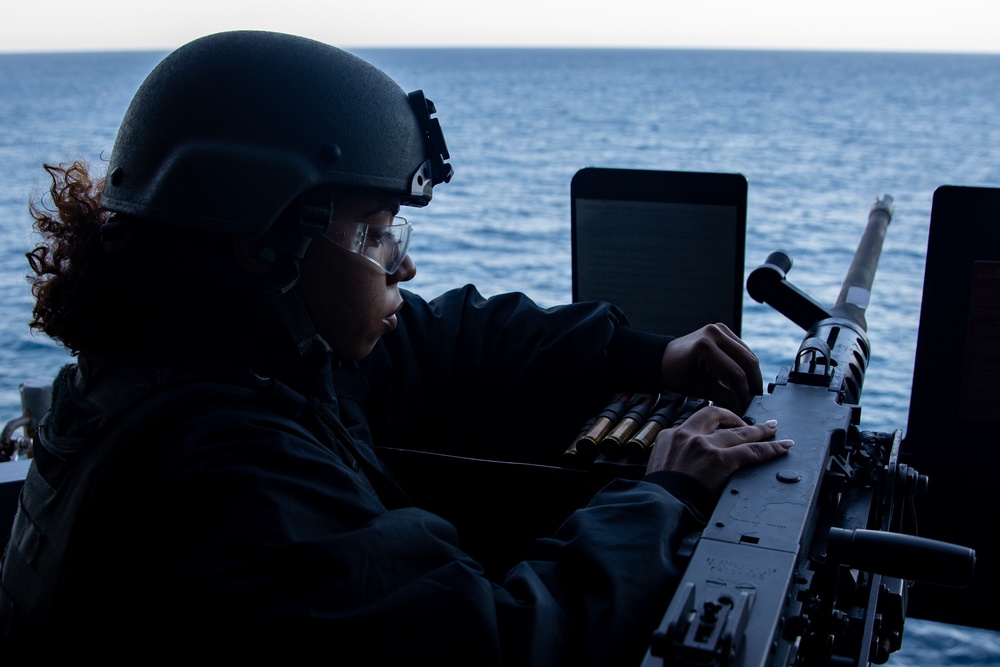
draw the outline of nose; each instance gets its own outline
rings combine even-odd
[[[405,282],[414,278],[417,271],[415,263],[411,256],[407,253],[398,269],[392,274],[387,276],[391,283]]]

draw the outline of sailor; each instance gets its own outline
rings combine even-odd
[[[632,330],[623,311],[607,303],[580,303],[545,309],[518,293],[485,298],[469,285],[427,301],[402,288],[416,272],[404,207],[423,207],[453,172],[435,106],[419,91],[407,94],[384,73],[358,57],[317,41],[271,32],[235,31],[199,38],[168,55],[144,81],[126,112],[103,177],[83,163],[48,165],[52,201],[31,207],[41,242],[30,254],[34,327],[76,356],[55,379],[53,405],[39,427],[34,457],[2,566],[0,617],[6,654],[33,658],[260,657],[275,649],[286,660],[320,654],[335,663],[435,665],[627,665],[639,661],[678,581],[681,540],[699,529],[727,477],[738,468],[785,453],[791,442],[775,439],[776,423],[749,425],[738,414],[763,387],[757,357],[723,324],[673,338]],[[677,391],[715,402],[657,438],[644,477],[612,480],[497,574],[490,570],[444,511],[432,512],[379,457],[377,446],[501,461],[553,462],[583,421],[619,391]],[[527,405],[547,416],[534,438],[512,437],[508,425],[524,418]],[[521,488],[513,477],[495,505],[515,504]],[[492,475],[469,467],[470,485]]]

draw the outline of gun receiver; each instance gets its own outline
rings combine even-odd
[[[770,304],[807,331],[791,367],[783,367],[765,395],[752,401],[745,418],[749,421],[778,420],[781,437],[796,441],[787,455],[737,472],[730,480],[695,547],[679,587],[651,641],[643,667],[679,664],[754,667],[769,665],[863,665],[883,663],[900,647],[908,587],[913,579],[949,585],[966,585],[971,578],[975,552],[961,547],[903,534],[906,500],[926,489],[927,478],[898,462],[902,431],[886,434],[859,431],[860,397],[870,352],[865,313],[884,236],[893,212],[893,199],[887,195],[873,204],[867,226],[834,308],[824,308],[786,281],[792,258],[780,250],[748,276],[747,290],[756,301]]]

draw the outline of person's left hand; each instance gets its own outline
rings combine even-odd
[[[731,474],[741,468],[774,458],[787,452],[795,444],[790,439],[773,440],[778,424],[774,420],[754,425],[748,424],[735,414],[716,405],[699,410],[677,427],[661,430],[657,436],[647,466],[647,473],[666,470],[683,473],[695,478],[716,495],[721,491]]]
[[[725,325],[718,323],[705,326],[692,333],[672,340],[667,346],[662,357],[661,368],[664,389],[710,400],[739,414],[745,410],[754,395],[761,395],[763,383],[758,359],[748,346]]]

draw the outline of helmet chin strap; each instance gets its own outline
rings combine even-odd
[[[329,345],[316,331],[312,321],[294,289],[289,289],[271,295],[271,301],[286,330],[291,336],[295,344],[299,357],[305,359],[327,357],[331,351]]]
[[[311,318],[294,289],[300,277],[300,264],[311,241],[324,233],[328,228],[333,218],[333,204],[329,192],[313,191],[304,194],[298,198],[298,213],[296,222],[286,236],[283,249],[283,256],[275,267],[277,273],[271,287],[268,291],[272,302],[278,315],[294,342],[300,358],[328,357],[331,351],[329,345],[317,332]]]

